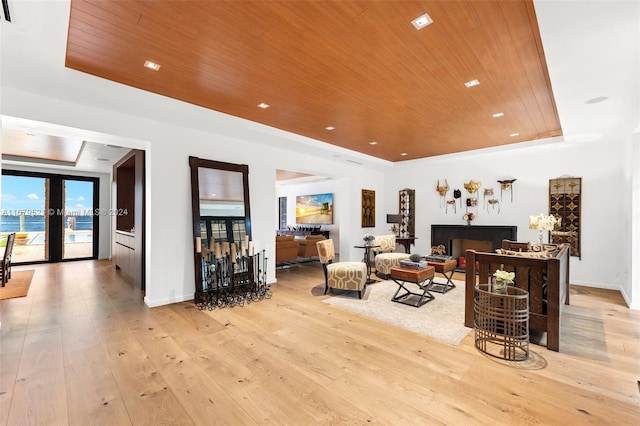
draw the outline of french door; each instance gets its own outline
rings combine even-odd
[[[245,218],[231,217],[213,217],[201,216],[200,221],[201,240],[204,247],[211,249],[210,244],[212,240],[217,243],[228,242],[239,242],[244,241],[246,234],[247,236]]]
[[[99,182],[97,178],[81,177],[43,173],[3,170],[2,193],[2,214],[0,218],[0,234],[17,233],[12,256],[12,263],[56,262],[64,260],[98,258],[98,190]]]

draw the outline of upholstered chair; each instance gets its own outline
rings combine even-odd
[[[401,260],[409,259],[410,255],[405,253],[398,253],[394,252],[396,247],[396,237],[393,233],[388,235],[375,236],[373,244],[379,246],[372,249],[374,256],[376,275],[382,279],[388,279],[392,268],[399,266]]]
[[[278,265],[296,260],[298,257],[299,241],[295,239],[294,235],[288,235],[286,236],[276,236],[276,265]]]
[[[325,294],[332,288],[344,290],[351,290],[358,291],[359,298],[361,299],[363,294],[366,289],[367,273],[367,268],[365,262],[340,262],[332,263],[335,259],[335,252],[332,238],[316,242],[319,259],[323,267],[325,278]]]
[[[298,256],[304,258],[317,257],[318,253],[316,243],[324,239],[324,235],[307,235],[304,240],[299,241]]]

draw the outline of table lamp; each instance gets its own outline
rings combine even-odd
[[[539,231],[539,235],[540,243],[543,244],[543,231],[553,231],[556,225],[560,225],[561,220],[552,215],[545,215],[542,214],[538,215],[530,216],[529,225],[529,229],[534,229]]]
[[[387,223],[393,224],[390,230],[397,236],[399,236],[399,232],[400,228],[396,224],[401,224],[403,220],[403,218],[401,214],[387,214]]]

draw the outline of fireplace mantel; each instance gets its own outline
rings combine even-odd
[[[431,225],[431,242],[432,246],[443,245],[447,248],[447,253],[451,254],[451,241],[455,239],[464,239],[471,240],[490,241],[492,245],[492,252],[496,249],[501,248],[503,239],[517,241],[517,226],[457,225]]]

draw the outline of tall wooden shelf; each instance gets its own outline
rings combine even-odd
[[[116,216],[113,243],[112,259],[114,267],[120,270],[131,279],[137,288],[145,289],[144,263],[144,237],[145,233],[144,212],[145,187],[144,174],[144,151],[132,150],[113,166],[113,180],[115,184],[115,205],[113,211]]]
[[[402,222],[400,225],[399,237],[415,237],[415,190],[411,189],[404,189],[399,191],[399,211],[402,217]]]

